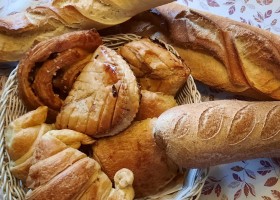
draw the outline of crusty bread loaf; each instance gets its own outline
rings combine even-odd
[[[103,170],[109,177],[112,181],[115,172],[122,168],[128,168],[133,172],[135,177],[133,186],[134,186],[136,197],[145,197],[157,193],[171,182],[175,178],[178,173],[176,165],[168,159],[164,151],[161,150],[156,144],[152,135],[152,131],[156,118],[152,119],[148,119],[136,122],[133,123],[129,128],[115,136],[101,139],[97,141],[93,146],[93,153],[94,157],[100,164]]]
[[[168,22],[171,36],[170,37],[178,47],[177,49],[187,65],[191,68],[193,77],[209,85],[233,92],[242,92],[252,89],[276,99],[280,99],[280,52],[280,36],[274,34],[256,27],[212,14],[193,10],[189,10],[184,6],[177,3],[173,3],[156,8],[165,18]]]
[[[125,33],[130,32],[155,38],[159,38],[166,41],[174,47],[183,59],[186,65],[191,69],[191,73],[194,78],[210,86],[225,90],[231,92],[263,100],[280,99],[280,67],[279,69],[280,61],[280,36],[279,36],[268,31],[239,22],[220,16],[192,9],[175,2],[155,8],[148,13],[146,12],[136,16],[132,19],[114,28],[105,29],[103,33],[115,32],[113,33],[121,32]]]
[[[19,1],[7,1],[3,8],[0,11],[0,61],[18,61],[22,56],[30,47],[36,43],[64,33],[71,32],[75,30],[88,29],[94,28],[99,29],[121,23],[129,19],[136,14],[154,7],[168,3],[173,1],[171,0],[146,0],[142,1],[136,0],[96,0],[92,1],[82,0],[78,1],[70,0],[41,0]]]
[[[170,109],[162,114],[158,119],[155,126],[154,132],[157,144],[164,149],[169,157],[177,164],[182,167],[189,168],[202,168],[219,164],[262,157],[276,157],[280,155],[279,140],[280,142],[280,103],[276,101],[258,102],[253,102],[233,100],[220,100],[193,104],[183,105]]]

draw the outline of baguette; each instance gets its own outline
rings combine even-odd
[[[175,107],[163,113],[158,119],[155,125],[154,132],[156,143],[165,150],[168,156],[179,166],[187,168],[200,168],[243,160],[265,157],[275,157],[280,156],[280,150],[279,146],[280,136],[280,126],[279,122],[280,118],[280,103],[275,101],[259,102],[253,102],[233,100],[219,100],[194,104],[184,105]]]
[[[268,31],[239,22],[220,16],[196,10],[190,9],[175,2],[158,7],[147,13],[138,15],[131,20],[119,26],[117,30],[123,32],[132,32],[138,34],[162,39],[172,45],[177,51],[190,69],[193,77],[207,85],[230,92],[263,100],[280,99],[280,36],[279,36]],[[163,28],[161,24],[165,24],[167,28]],[[149,16],[148,20],[146,16]]]
[[[175,3],[172,3],[167,6],[162,6],[157,9],[167,19],[169,26],[172,40],[177,44],[177,49],[180,54],[192,71],[192,75],[197,79],[209,85],[232,92],[242,92],[255,90],[275,99],[280,99],[280,37],[265,30],[239,22],[212,14],[193,10],[187,10],[185,7]]]
[[[138,0],[96,0],[92,1],[82,0],[78,1],[70,0],[34,0],[21,2],[18,0],[16,1],[9,1],[0,9],[0,62],[7,61],[18,61],[28,49],[38,42],[66,33],[78,30],[93,29],[91,28],[99,29],[115,25],[126,21],[136,14],[157,6],[172,2],[172,0],[153,0],[155,1],[146,0],[142,1]]]

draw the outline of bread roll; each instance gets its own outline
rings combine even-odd
[[[276,157],[280,155],[279,140],[280,142],[280,105],[278,101],[264,102],[252,102],[233,100],[220,100],[193,104],[183,105],[170,109],[162,114],[156,122],[154,131],[156,142],[178,166],[189,168],[204,168],[213,165],[217,165],[236,161],[245,160],[263,157]]]
[[[135,119],[136,120],[140,121],[148,118],[152,118],[159,117],[161,113],[177,105],[176,101],[173,96],[169,95],[164,95],[163,93],[157,92],[152,92],[145,90],[141,90],[141,98],[138,112]]]
[[[129,128],[115,136],[98,140],[93,146],[93,153],[94,157],[100,164],[103,170],[112,181],[114,175],[119,169],[124,168],[130,169],[134,174],[134,186],[136,198],[145,197],[149,195],[155,194],[173,180],[178,173],[178,167],[168,159],[164,151],[159,148],[154,141],[152,133],[153,126],[156,120],[155,118],[153,119],[148,119],[133,123]]]
[[[15,1],[10,1],[6,2],[0,12],[0,61],[18,61],[28,49],[36,43],[46,40],[59,35],[77,30],[88,29],[94,28],[99,29],[121,23],[129,19],[133,16],[141,12],[166,3],[172,2],[172,0],[146,0],[142,1],[136,0],[91,0],[93,1],[83,0],[78,1],[70,0],[38,0],[22,1],[19,0]]]
[[[94,137],[100,137],[114,135],[127,128],[135,117],[139,107],[140,93],[136,79],[129,66],[122,57],[118,55],[115,51],[102,45],[101,44],[92,56],[91,60],[83,69],[75,82],[71,91],[63,103],[61,110],[56,119],[56,126],[58,129],[67,128],[81,132]]]

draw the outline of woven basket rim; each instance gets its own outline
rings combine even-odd
[[[0,196],[2,192],[3,199],[24,199],[25,192],[23,189],[23,184],[12,175],[10,171],[9,165],[10,159],[8,154],[5,148],[5,144],[4,133],[5,127],[9,122],[13,120],[8,114],[9,109],[13,109],[14,106],[20,106],[15,110],[19,110],[20,113],[26,112],[25,108],[22,103],[13,102],[16,96],[17,86],[17,66],[9,75],[2,92],[0,100],[0,168],[1,170],[0,187],[1,185]],[[205,181],[209,173],[209,169],[191,169],[185,181],[189,185],[184,186],[182,190],[178,192],[177,199],[198,199]],[[190,75],[185,85],[176,97],[176,100],[180,103],[178,104],[183,104],[187,102],[196,103],[201,101],[201,97],[199,92],[196,87],[195,83],[191,75]],[[134,34],[118,34],[116,35],[111,35],[103,37],[102,38],[105,46],[115,49],[124,44],[131,41],[140,39],[142,37]],[[177,56],[180,56],[175,49],[170,45],[164,42],[159,40],[158,42],[162,43],[167,49]]]

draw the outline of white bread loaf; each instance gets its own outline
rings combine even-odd
[[[3,6],[0,11],[0,61],[15,61],[19,60],[24,52],[29,48],[36,43],[61,34],[79,29],[87,29],[94,28],[99,29],[121,23],[129,19],[133,16],[141,12],[160,5],[171,2],[173,0],[156,0],[152,1],[148,0],[141,1],[137,0],[82,0],[78,1],[72,0],[37,0],[22,1],[18,0],[16,1],[7,1],[2,4]]]
[[[203,168],[212,165],[217,165],[237,161],[265,157],[280,157],[280,148],[279,144],[280,138],[280,103],[276,101],[266,102],[251,102],[232,100],[220,100],[179,106],[168,110],[159,117],[155,125],[154,132],[157,144],[165,150],[167,154],[177,165],[187,168]]]

